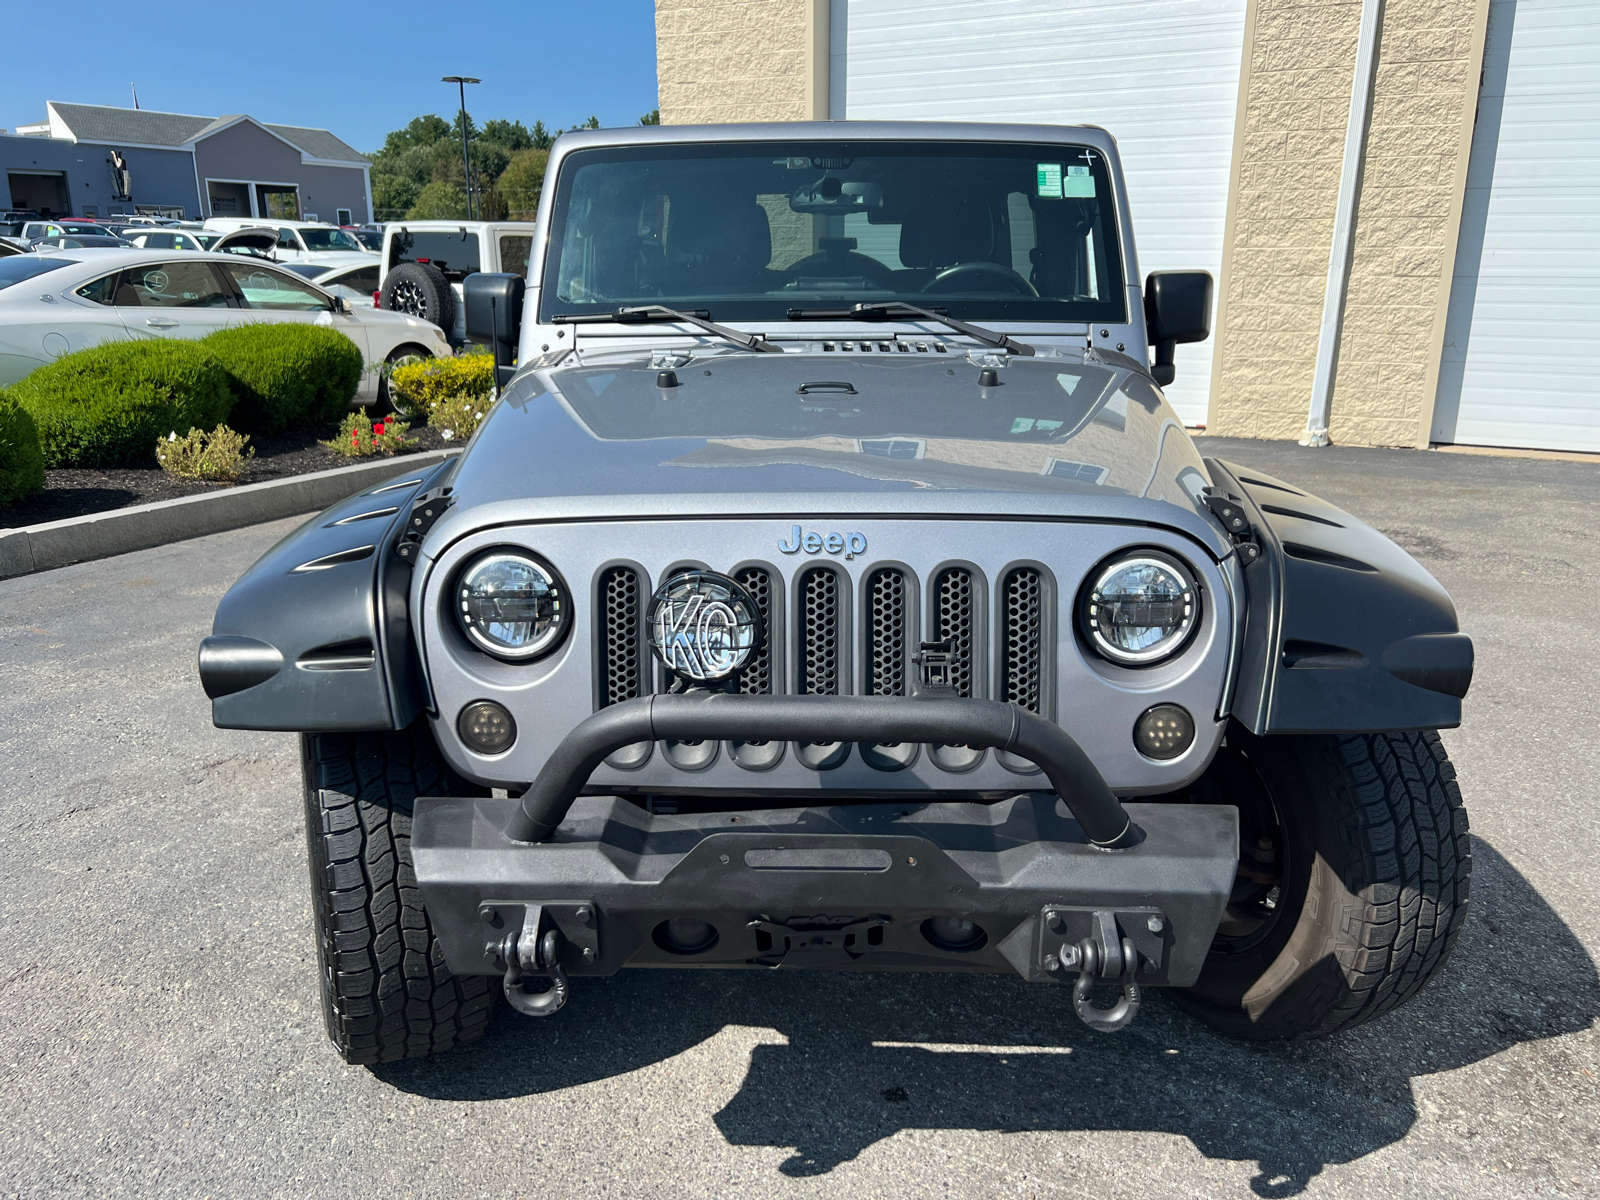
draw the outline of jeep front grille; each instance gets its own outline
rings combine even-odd
[[[781,644],[782,631],[774,625],[773,576],[762,567],[747,567],[737,572],[734,577],[752,596],[761,614],[766,634],[759,648],[736,678],[736,691],[747,694],[771,694],[774,689],[774,644]]]
[[[907,638],[910,622],[907,610],[908,590],[905,574],[897,568],[883,568],[870,573],[862,608],[867,613],[865,691],[868,695],[906,696]]]
[[[952,645],[952,682],[958,695],[969,697],[973,695],[974,670],[981,617],[977,610],[977,601],[973,573],[965,568],[953,567],[942,570],[937,577],[934,594],[933,620],[930,641],[950,641]]]
[[[1000,629],[1003,640],[1004,699],[1034,713],[1041,712],[1044,665],[1042,651],[1045,621],[1044,583],[1039,570],[1031,567],[1015,568],[1007,574],[1003,589],[1003,619]]]
[[[801,578],[796,608],[798,642],[797,653],[797,692],[802,695],[841,694],[841,660],[844,642],[841,636],[840,583],[838,575],[828,567],[816,567],[808,570]]]
[[[643,586],[639,571],[624,565],[606,568],[599,579],[597,624],[603,632],[598,650],[598,685],[597,708],[602,708],[644,695],[648,690],[649,665],[645,655]]]

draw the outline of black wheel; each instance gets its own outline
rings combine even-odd
[[[1375,1019],[1407,1002],[1444,966],[1469,907],[1471,863],[1467,817],[1451,765],[1436,732],[1254,738],[1235,727],[1208,773],[1186,799],[1238,805],[1241,818],[1241,853],[1236,885],[1197,985],[1176,993],[1178,1003],[1225,1034],[1254,1040],[1293,1041],[1319,1037]]]
[[[448,335],[453,327],[456,301],[454,293],[443,272],[432,264],[404,263],[392,268],[385,277],[381,292],[381,305],[385,309],[404,313],[437,325]]]
[[[425,721],[402,733],[308,734],[302,737],[310,873],[323,1002],[329,1036],[346,1062],[363,1064],[429,1056],[482,1037],[498,995],[498,982],[484,976],[454,976],[447,968],[418,891],[409,849],[413,800],[419,795],[484,795],[483,789],[462,779],[442,761]]]
[[[411,419],[418,415],[409,403],[395,395],[389,385],[390,374],[398,367],[427,360],[433,356],[424,348],[416,345],[405,345],[395,349],[387,358],[380,376],[378,398],[380,411],[387,410],[404,419]]]

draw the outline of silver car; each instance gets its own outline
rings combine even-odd
[[[351,1063],[427,1055],[479,1037],[497,1001],[537,1017],[600,995],[575,981],[629,967],[998,973],[1065,987],[1070,1010],[1101,1032],[1127,1027],[1149,985],[1233,1036],[1294,1041],[1375,1019],[1415,995],[1448,957],[1466,913],[1470,868],[1466,813],[1436,729],[1458,724],[1474,658],[1445,590],[1388,538],[1291,482],[1200,454],[1164,397],[1186,344],[1208,336],[1213,282],[1203,271],[1141,272],[1115,140],[1099,128],[833,123],[591,131],[565,135],[554,145],[528,272],[465,279],[466,330],[490,351],[502,390],[461,457],[355,495],[276,545],[224,596],[198,662],[217,726],[300,734],[322,990],[331,1039]],[[663,975],[659,1020],[671,1021],[672,983]]]

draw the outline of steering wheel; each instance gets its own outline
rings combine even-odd
[[[894,290],[893,269],[873,257],[851,251],[845,257],[847,273],[835,277],[851,278],[857,275],[867,278],[873,287],[884,290]],[[828,258],[826,254],[816,253],[784,270],[785,281],[794,281],[816,272],[824,272],[811,277],[830,277],[826,272]]]
[[[942,271],[922,289],[923,293],[941,293],[965,290],[977,284],[977,290],[983,290],[983,284],[999,283],[1015,294],[1035,297],[1039,295],[1035,287],[1023,276],[1011,268],[989,261],[975,260],[957,264]]]

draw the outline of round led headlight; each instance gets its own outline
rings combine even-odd
[[[564,583],[552,569],[521,551],[497,550],[485,553],[467,565],[456,581],[454,599],[457,617],[465,634],[477,647],[498,658],[521,661],[540,657],[558,646],[570,622],[570,605]]]
[[[1169,658],[1184,646],[1195,628],[1199,611],[1197,588],[1189,572],[1174,559],[1152,551],[1140,551],[1097,568],[1080,600],[1080,619],[1086,636],[1100,656],[1125,666],[1144,666]]]
[[[746,589],[729,577],[709,571],[689,570],[671,575],[652,595],[647,620],[647,638],[652,649],[667,670],[690,681],[703,682],[721,680],[742,669],[759,647],[766,632],[759,607]]]

